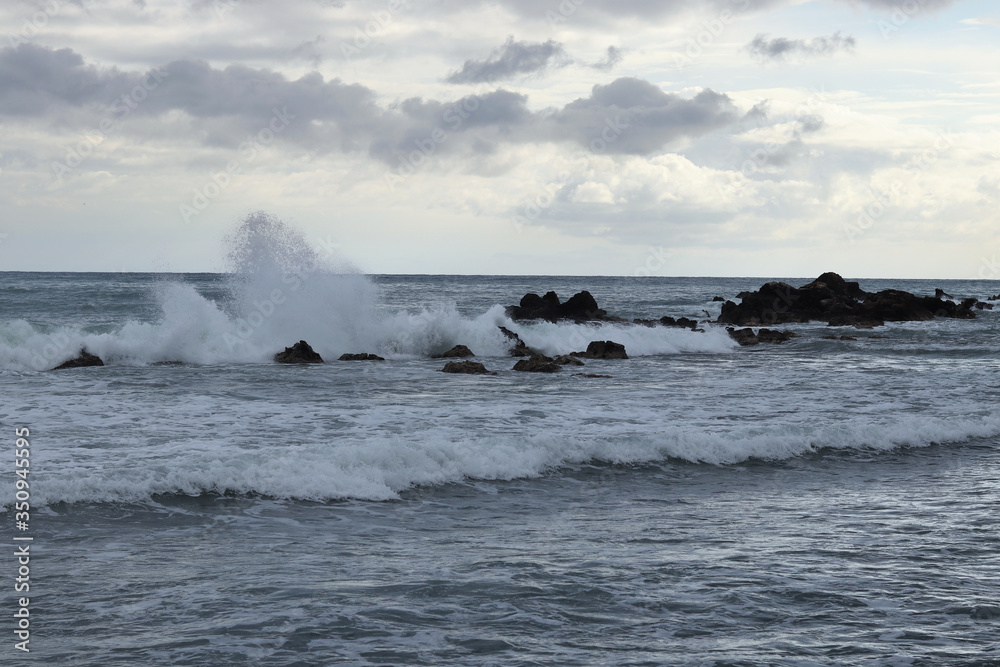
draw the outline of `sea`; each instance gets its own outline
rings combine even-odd
[[[800,336],[780,344],[740,347],[715,323],[721,303],[774,278],[801,286],[816,276],[749,278],[538,276],[365,275],[288,228],[266,225],[233,235],[223,274],[0,272],[0,428],[7,453],[0,477],[7,556],[1,561],[0,664],[111,665],[1000,665],[1000,309],[977,311],[977,319],[895,323],[867,331],[813,323],[776,326]],[[504,313],[526,293],[552,290],[563,299],[587,289],[607,312],[630,319],[686,316],[703,322],[701,331],[611,323],[512,322]],[[592,339],[625,344],[628,360],[594,360],[550,374],[515,372],[500,325],[514,331],[531,347],[551,355],[583,350]],[[869,292],[889,288],[985,299],[1000,292],[1000,281],[892,280],[848,276]],[[465,344],[495,376],[447,375],[437,354]],[[273,354],[304,339],[327,361],[316,365],[274,364]],[[15,593],[16,546],[30,545],[30,591]],[[15,647],[20,597],[30,597],[30,653]],[[27,428],[31,474],[15,476],[15,435]],[[52,371],[83,348],[103,359],[106,366]],[[16,481],[23,479],[31,502],[25,529],[15,522]],[[386,361],[338,362],[341,353],[381,354]]]

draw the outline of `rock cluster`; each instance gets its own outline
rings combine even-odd
[[[345,353],[339,357],[338,361],[384,361],[385,359],[380,356],[370,353]]]
[[[623,321],[619,318],[609,316],[605,310],[599,308],[595,299],[588,291],[582,291],[569,298],[566,302],[562,303],[554,291],[549,291],[543,297],[533,293],[524,294],[518,306],[509,306],[506,310],[508,316],[514,320],[536,320],[540,319],[555,322],[562,320],[569,320],[577,322],[600,321]]]
[[[886,321],[924,321],[940,317],[970,319],[976,317],[967,301],[959,304],[936,297],[920,297],[904,291],[891,289],[875,293],[863,292],[858,282],[848,282],[836,273],[829,272],[823,274],[813,282],[798,288],[782,282],[769,282],[755,292],[744,292],[737,296],[743,301],[738,305],[732,301],[725,302],[717,322],[742,326],[794,322],[823,321],[836,326],[852,325],[861,328],[880,326]]]
[[[788,331],[779,331],[762,328],[755,334],[751,328],[735,329],[731,327],[726,329],[732,339],[736,340],[741,346],[751,346],[763,343],[770,343],[777,344],[799,336],[798,334]]]

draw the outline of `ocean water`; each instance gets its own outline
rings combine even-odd
[[[892,324],[866,332],[805,323],[785,326],[801,336],[783,344],[741,349],[716,325],[700,332],[635,326],[513,323],[502,312],[527,292],[590,290],[607,311],[627,317],[685,316],[714,320],[722,297],[761,286],[761,278],[363,276],[343,261],[317,257],[294,236],[234,240],[230,273],[185,275],[0,273],[0,424],[11,452],[0,488],[9,538],[17,535],[12,509],[14,429],[31,429],[31,654],[13,651],[14,597],[8,588],[0,663],[13,658],[43,665],[885,665],[1000,665],[1000,541],[996,528],[1000,471],[1000,308],[974,319]],[[551,375],[514,373],[498,325],[517,331],[529,345],[554,354],[583,349],[591,339],[625,343],[630,360],[592,362]],[[1000,293],[1000,282],[861,280],[863,288],[986,297]],[[430,355],[466,343],[496,376],[452,376]],[[311,343],[329,363],[305,367],[273,364],[270,356],[301,338]],[[49,372],[84,347],[106,360],[106,367]],[[385,362],[337,362],[344,352],[376,352]],[[855,341],[823,340],[830,333],[855,335]]]

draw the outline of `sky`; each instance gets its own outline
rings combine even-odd
[[[0,172],[0,270],[71,271],[222,271],[225,238],[244,216],[261,209],[298,228],[319,249],[337,253],[369,273],[808,277],[832,270],[849,277],[1000,278],[997,201],[1000,195],[1000,5],[992,0],[350,0],[35,0],[4,2],[0,10]]]

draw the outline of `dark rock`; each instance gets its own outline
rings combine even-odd
[[[580,373],[575,373],[572,375],[576,377],[595,378],[610,378],[613,376],[600,374]]]
[[[997,295],[989,297],[988,301],[995,301],[1000,300],[1000,294]]]
[[[993,310],[994,306],[992,304],[980,301],[975,302],[975,308],[979,310]]]
[[[745,292],[740,295],[742,303],[738,305],[731,301],[724,302],[718,322],[739,325],[755,325],[794,322],[824,321],[837,326],[879,326],[886,321],[924,321],[940,317],[969,319],[976,316],[968,305],[960,305],[934,297],[919,297],[901,290],[886,290],[876,293],[865,293],[856,282],[848,282],[835,273],[825,273],[816,280],[799,288],[780,282],[771,282],[764,285],[756,292]]]
[[[435,355],[433,358],[460,358],[475,357],[474,353],[465,345],[457,345],[449,350],[439,355]]]
[[[491,372],[482,364],[477,362],[465,361],[458,362],[450,361],[443,367],[442,372],[460,374],[489,375],[496,375],[496,372]]]
[[[760,343],[770,343],[777,344],[799,336],[798,334],[788,331],[779,331],[762,328],[755,334],[751,328],[746,328],[738,330],[731,327],[726,329],[732,339],[736,340],[741,346],[749,346],[756,345]]]
[[[67,361],[51,370],[58,370],[83,367],[105,366],[104,362],[97,356],[89,353],[85,349],[81,349],[80,353],[78,357]]]
[[[578,322],[595,321],[620,321],[620,318],[609,317],[606,311],[599,308],[595,299],[588,291],[582,291],[572,296],[565,303],[561,303],[555,292],[550,291],[541,297],[533,293],[526,294],[520,301],[519,306],[509,306],[506,310],[508,316],[515,320],[531,320],[542,319],[554,322],[562,320],[570,320]]]
[[[554,358],[554,363],[565,366],[567,365],[584,366],[585,364],[577,358],[569,355],[561,355]]]
[[[354,354],[346,353],[339,357],[338,361],[384,361],[385,359],[377,355],[369,353],[358,353]]]
[[[570,356],[594,359],[628,359],[624,345],[610,341],[592,341],[585,352],[572,352]]]
[[[830,340],[853,341],[859,340],[853,336],[843,335],[839,336],[831,335],[827,335],[822,337],[823,339]]]
[[[301,340],[290,348],[286,347],[284,351],[277,353],[274,357],[274,362],[290,364],[311,363],[323,363],[323,359],[319,354],[315,352],[307,342]]]
[[[517,361],[513,368],[514,371],[551,373],[558,372],[562,367],[551,358],[540,354],[533,354],[530,358]]]
[[[935,291],[935,298],[942,299],[946,298],[950,299],[954,298],[952,295],[948,294],[938,287]]]
[[[727,300],[720,296],[716,296],[711,300],[714,302],[723,302]]]
[[[693,330],[697,327],[697,321],[684,317],[676,318],[665,316],[660,318],[659,322],[662,326],[666,326],[684,328],[689,328]]]
[[[498,327],[505,336],[512,344],[509,350],[509,355],[515,357],[525,357],[530,356],[534,353],[528,348],[519,335],[502,326]]]

